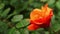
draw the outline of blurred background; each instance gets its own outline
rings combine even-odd
[[[60,0],[0,0],[0,34],[60,34]],[[49,29],[49,32],[48,29],[43,29],[41,28],[37,30],[33,31],[29,31],[27,28],[27,27],[29,24],[29,19],[30,13],[33,9],[37,8],[40,9],[42,5],[43,7],[46,3],[50,6],[49,7],[53,9],[53,12],[54,14],[51,21],[52,26],[51,27],[53,28]]]

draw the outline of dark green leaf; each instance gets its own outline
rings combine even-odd
[[[10,4],[14,6],[14,5],[17,6],[18,5],[18,1],[17,3],[18,0],[11,0],[10,3]]]
[[[43,28],[40,28],[35,31],[41,34],[45,34],[45,32]]]
[[[0,32],[2,32],[6,30],[7,30],[8,26],[5,22],[0,21]]]
[[[1,17],[5,17],[3,18],[7,17],[8,12],[9,14],[10,8],[7,8],[1,15]]]
[[[2,10],[1,8],[0,11],[0,15],[1,17]]]
[[[24,29],[20,29],[20,33],[23,34],[29,34],[29,32],[25,27]]]
[[[41,3],[33,2],[35,3],[31,3],[30,6],[34,8],[39,8],[43,5]]]
[[[34,31],[30,34],[41,34],[37,31]]]
[[[10,3],[10,0],[2,0],[3,3],[7,5],[8,4]]]
[[[21,13],[18,11],[20,10],[14,10],[13,13],[8,15],[7,19],[14,15]]]
[[[8,34],[20,34],[20,32],[19,31],[15,29],[15,27],[11,28],[13,29],[10,29]]]
[[[7,20],[8,19],[12,16],[16,14],[11,14],[7,16]]]
[[[51,20],[51,23],[54,24],[55,24],[55,16],[54,14]]]
[[[60,30],[60,24],[56,22],[53,26],[52,26],[54,31],[56,32]]]
[[[10,29],[8,34],[14,34],[15,28],[14,26],[12,29]]]
[[[56,31],[60,30],[60,29],[59,26],[60,28],[60,23],[59,22],[55,20],[55,15],[54,15],[51,21],[52,27],[54,31]]]

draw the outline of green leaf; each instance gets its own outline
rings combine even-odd
[[[45,34],[45,32],[44,28],[40,28],[35,31],[41,34]]]
[[[29,32],[25,27],[24,29],[20,29],[20,33],[23,34],[29,34]]]
[[[2,11],[5,5],[4,3],[0,3],[0,16],[1,16]]]
[[[49,0],[40,0],[41,2],[45,2]]]
[[[14,27],[10,29],[8,34],[13,34],[15,30],[15,27]]]
[[[14,10],[13,13],[8,15],[7,19],[14,15],[21,13],[18,11],[20,10]]]
[[[7,16],[7,20],[8,19],[15,14],[11,14]]]
[[[16,31],[15,34],[20,34],[20,32],[18,31]]]
[[[7,30],[8,26],[5,22],[0,21],[0,32],[2,32],[6,30]]]
[[[28,1],[30,5],[32,3],[35,1],[33,0],[30,0]]]
[[[30,6],[32,6],[34,8],[40,8],[42,5],[42,3],[33,2],[35,3],[31,3]]]
[[[48,30],[47,32],[46,30],[45,34],[49,34]]]
[[[48,0],[48,2],[47,2],[49,6],[53,7],[52,6],[54,5],[55,1],[55,0]]]
[[[10,0],[10,4],[13,5],[15,5],[15,7],[18,2],[17,1],[19,0]]]
[[[60,1],[57,1],[56,4],[56,6],[59,10],[60,8]]]
[[[30,34],[41,34],[37,31],[34,31]]]
[[[2,3],[2,0],[0,0],[0,3]]]
[[[59,31],[60,29],[60,24],[56,22],[52,27],[55,32]]]
[[[0,11],[0,15],[1,17],[2,10],[1,8]]]
[[[10,8],[8,8],[4,11],[3,12],[1,15],[1,17],[5,17],[3,18],[7,17],[8,12],[9,14]]]
[[[22,1],[24,0],[18,0],[20,1],[16,0],[11,0],[10,3],[11,5],[15,7],[15,9],[20,10],[18,11],[22,11],[28,7],[28,2]]]
[[[60,18],[60,12],[59,10],[58,15]]]
[[[29,23],[29,19],[25,19],[16,24],[16,28],[19,28],[27,26]]]
[[[0,9],[4,8],[5,4],[3,3],[0,4]]]
[[[13,22],[17,22],[22,20],[23,19],[23,15],[16,15],[10,20]]]
[[[17,31],[15,27],[14,27],[10,29],[8,34],[20,34],[20,32],[18,30]]]
[[[17,10],[17,7],[21,8],[19,7],[21,3],[18,3],[21,1],[15,0],[10,0],[10,5],[14,6]]]
[[[28,1],[27,3],[26,1],[21,9],[22,10],[29,8],[28,7]]]
[[[59,30],[60,30],[60,23],[57,21],[55,19],[56,16],[54,14],[51,21],[52,27],[52,28],[55,32]]]
[[[5,4],[9,4],[10,2],[10,0],[3,0],[1,1]]]
[[[54,14],[51,20],[52,25],[55,24],[55,16]]]

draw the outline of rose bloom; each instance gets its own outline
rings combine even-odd
[[[46,4],[46,5],[41,7],[41,9],[35,9],[31,11],[30,16],[30,25],[28,26],[28,30],[35,30],[39,28],[46,28],[50,26],[50,22],[53,15],[53,13],[52,9],[48,7],[48,4]]]

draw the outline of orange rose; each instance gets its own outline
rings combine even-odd
[[[34,9],[30,14],[30,25],[28,27],[29,30],[35,30],[39,28],[45,28],[50,26],[51,17],[53,16],[53,12],[51,8],[49,8],[47,4],[40,9]]]

